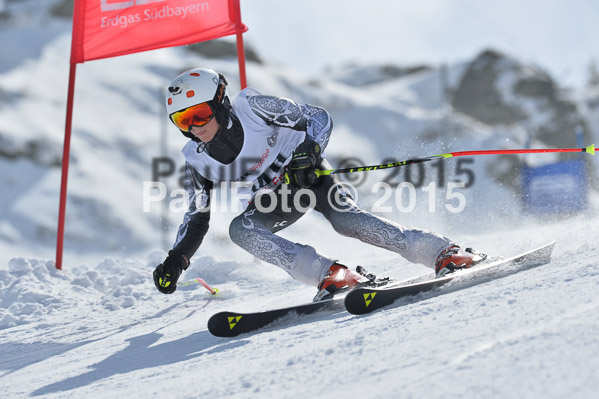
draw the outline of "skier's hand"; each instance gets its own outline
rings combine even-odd
[[[154,283],[159,291],[165,294],[172,294],[176,289],[177,282],[183,270],[187,269],[189,262],[185,256],[173,250],[171,250],[163,263],[157,266],[153,273]]]
[[[321,159],[321,148],[319,144],[311,140],[307,140],[299,145],[292,154],[292,160],[287,166],[290,182],[295,185],[301,188],[308,188],[313,185],[317,178],[315,171],[315,167]]]

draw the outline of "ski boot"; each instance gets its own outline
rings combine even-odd
[[[345,266],[335,262],[328,270],[325,276],[318,286],[318,292],[312,302],[317,302],[322,300],[331,299],[337,293],[352,289],[360,283],[366,281],[368,281],[366,277],[356,272],[350,270]]]
[[[442,252],[435,263],[435,269],[436,277],[439,278],[460,269],[469,268],[477,263],[481,262],[487,258],[486,254],[479,253],[471,248],[467,248],[466,250],[462,250],[459,246],[453,245]]]

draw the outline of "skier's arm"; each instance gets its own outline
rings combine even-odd
[[[300,131],[306,131],[306,141],[311,140],[319,144],[323,151],[327,146],[333,125],[330,115],[326,110],[320,107],[308,104],[297,104],[295,101],[285,98],[261,95],[256,95],[248,98],[249,103],[252,111],[270,125],[285,127]]]
[[[176,289],[176,284],[183,270],[187,269],[189,265],[189,260],[197,250],[202,242],[204,237],[208,230],[210,217],[209,208],[212,182],[204,178],[186,163],[184,185],[189,197],[189,208],[179,229],[175,244],[162,264],[158,265],[153,274],[155,285],[160,292],[171,295]]]
[[[210,195],[213,183],[202,176],[190,165],[186,162],[184,181],[184,187],[188,195],[189,205],[188,211],[185,215],[182,223],[179,228],[175,244],[173,250],[183,255],[189,259],[195,254],[202,242],[209,228],[210,212],[209,208],[210,204]]]

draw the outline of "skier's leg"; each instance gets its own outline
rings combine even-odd
[[[295,243],[276,235],[275,233],[289,226],[299,219],[304,213],[296,209],[292,209],[293,200],[282,202],[282,195],[293,195],[282,192],[282,187],[276,192],[277,204],[273,211],[263,212],[256,205],[257,197],[243,213],[233,219],[230,225],[229,232],[232,241],[259,259],[277,266],[284,270],[297,280],[313,286],[317,286],[335,260],[319,253],[311,246]],[[270,207],[272,198],[266,195],[260,199],[263,209]],[[291,208],[285,209],[284,204],[291,204]]]
[[[360,209],[350,196],[337,181],[335,177],[330,175],[319,178],[318,183],[314,188],[317,200],[316,209],[326,217],[337,232],[345,236],[356,238],[366,243],[390,250],[399,254],[411,262],[434,268],[437,259],[444,250],[453,245],[452,241],[433,232],[404,226]],[[322,169],[332,169],[325,160]]]

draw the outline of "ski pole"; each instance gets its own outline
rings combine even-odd
[[[194,278],[194,279],[180,283],[179,286],[185,286],[199,283],[214,295],[215,295],[220,291],[216,288],[212,288],[201,278]]]
[[[546,153],[567,152],[584,152],[595,155],[595,146],[591,145],[587,147],[577,148],[538,149],[516,149],[494,150],[485,150],[463,151],[454,152],[443,154],[433,155],[425,157],[377,165],[365,166],[325,170],[315,170],[317,177],[335,174],[362,172],[392,168],[414,164],[435,160],[464,156],[487,155],[514,154]],[[288,173],[286,172],[284,178],[285,183],[289,183]]]

